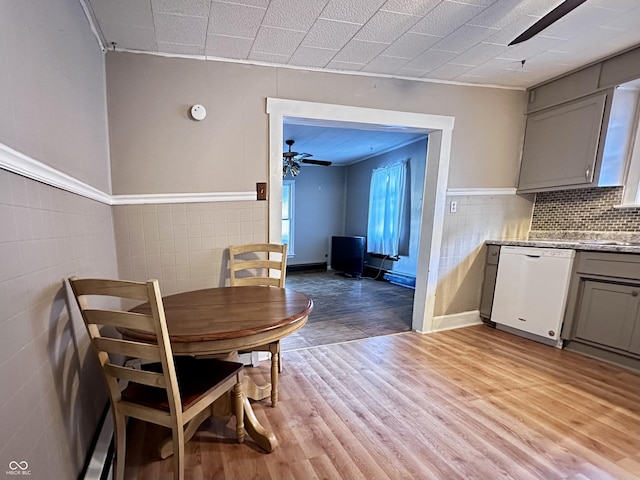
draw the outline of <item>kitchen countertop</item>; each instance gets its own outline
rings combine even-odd
[[[640,254],[640,242],[624,242],[596,240],[592,241],[582,240],[578,241],[560,240],[488,240],[484,242],[488,245],[533,247],[552,248],[569,249],[587,251],[596,251],[622,253],[629,253]]]

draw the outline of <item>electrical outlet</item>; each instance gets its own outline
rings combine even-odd
[[[457,211],[457,201],[451,201],[450,206],[450,213],[456,213]]]
[[[259,182],[256,184],[257,194],[257,200],[267,200],[267,183],[263,182]]]

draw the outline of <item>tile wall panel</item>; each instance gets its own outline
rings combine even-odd
[[[533,204],[533,195],[499,195],[491,196],[448,196],[444,224],[438,283],[436,294],[435,316],[439,316],[477,310],[479,307],[486,254],[485,240],[526,239],[529,231]],[[450,207],[452,201],[457,201],[457,213],[450,213]]]
[[[119,271],[122,278],[141,281],[153,278],[159,279],[163,295],[196,289],[228,285],[228,254],[227,249],[229,245],[267,241],[267,202],[238,201],[179,204],[158,204],[117,206],[113,208]]]
[[[38,183],[0,169],[0,463],[2,470],[12,461],[28,461],[32,479],[75,479],[81,469],[100,416],[106,406],[107,398],[98,366],[83,324],[74,307],[70,316],[63,280],[71,275],[86,276],[117,277],[117,267],[111,207]]]

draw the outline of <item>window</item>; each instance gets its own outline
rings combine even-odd
[[[372,173],[370,192],[367,236],[368,252],[397,257],[399,252],[401,223],[404,215],[404,211],[406,180],[406,162],[375,169]]]
[[[282,242],[288,246],[287,251],[288,256],[294,255],[294,189],[295,183],[292,179],[283,181],[282,198]]]
[[[624,204],[636,207],[640,204],[640,105],[636,111],[635,125],[633,125],[634,131],[632,129],[632,142],[629,148],[629,163],[624,193]]]
[[[607,161],[612,157],[626,163],[626,175],[623,202],[623,206],[637,207],[640,203],[640,79],[620,85],[616,88],[613,100],[602,161],[602,168],[605,169],[608,165]]]

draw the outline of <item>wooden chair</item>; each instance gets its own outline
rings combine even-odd
[[[249,244],[229,247],[230,261],[230,286],[265,286],[281,288],[285,287],[287,251],[287,244]],[[278,393],[278,375],[282,370],[282,360],[280,350],[280,340],[262,346],[253,348],[252,351],[266,351],[271,353],[271,398],[272,406],[277,405]]]
[[[174,459],[174,479],[184,480],[184,446],[202,422],[213,413],[213,401],[233,390],[233,406],[237,421],[237,437],[239,442],[244,441],[244,416],[242,402],[242,384],[243,366],[238,363],[209,359],[197,359],[190,357],[173,358],[162,301],[157,280],[151,280],[145,283],[113,280],[91,279],[79,279],[73,276],[69,281],[79,307],[92,344],[97,354],[108,389],[114,418],[116,443],[115,452],[114,479],[120,480],[124,478],[126,435],[126,417],[132,417],[170,428],[172,432]],[[98,309],[89,305],[89,296],[105,296],[149,302],[152,313],[148,315],[117,310]],[[144,343],[103,336],[108,327],[130,328],[155,333],[158,343]],[[121,365],[113,355],[131,357],[154,362],[144,364],[143,370]],[[129,381],[125,389],[121,388],[120,381]]]

